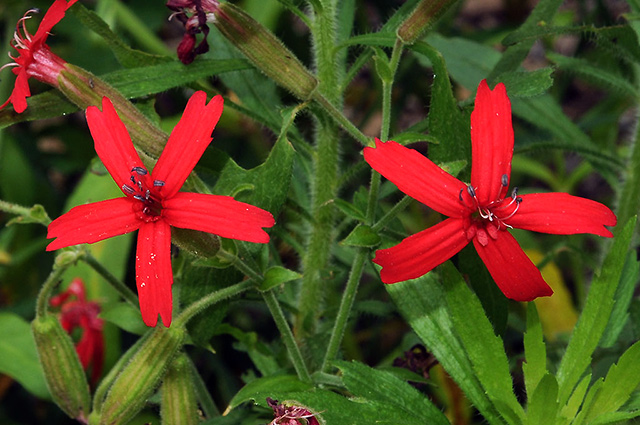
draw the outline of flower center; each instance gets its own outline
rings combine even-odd
[[[517,196],[517,187],[513,189],[510,196],[506,197],[508,185],[508,177],[506,174],[501,177],[501,183],[502,189],[497,199],[486,203],[481,203],[476,194],[475,189],[471,186],[467,186],[467,191],[468,197],[464,195],[464,189],[460,189],[459,199],[470,212],[468,218],[465,222],[465,230],[469,241],[476,237],[479,243],[485,247],[488,242],[489,238],[497,239],[499,230],[505,230],[512,227],[506,222],[516,214],[519,209],[522,198]]]
[[[134,202],[134,209],[138,218],[146,222],[158,221],[162,214],[162,206],[161,197],[157,190],[165,184],[162,180],[153,180],[152,182],[147,170],[142,167],[134,167],[131,171],[130,184],[123,184],[122,189],[125,194],[139,202]]]

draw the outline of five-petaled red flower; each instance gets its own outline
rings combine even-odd
[[[263,229],[274,225],[274,218],[270,213],[257,207],[236,201],[233,197],[181,192],[179,190],[211,141],[211,134],[222,112],[224,99],[217,95],[207,105],[205,93],[200,91],[192,95],[180,120],[172,132],[166,145],[152,172],[148,173],[136,151],[125,127],[108,97],[103,99],[102,111],[93,105],[86,110],[87,121],[94,140],[97,154],[126,197],[78,206],[53,221],[48,227],[48,238],[58,238],[49,244],[48,251],[72,245],[95,242],[139,229],[136,258],[136,278],[142,318],[147,326],[155,326],[159,313],[165,326],[169,326],[172,318],[172,297],[171,288],[173,280],[170,255],[171,233],[170,226],[213,233],[223,237],[259,243],[269,242],[269,236]]]
[[[376,148],[364,148],[364,156],[369,165],[396,185],[403,192],[449,218],[432,227],[410,236],[394,247],[377,251],[374,262],[382,267],[381,278],[384,283],[394,283],[422,276],[457,253],[471,241],[498,286],[507,297],[519,301],[529,301],[541,296],[550,296],[553,292],[543,279],[540,272],[523,251],[508,229],[517,228],[553,234],[567,234],[590,233],[611,238],[611,232],[604,226],[615,226],[616,218],[611,210],[598,202],[562,193],[546,193],[518,195],[515,190],[508,194],[514,140],[510,104],[504,85],[499,83],[492,92],[484,79],[479,86],[471,119],[472,162],[471,171],[471,184],[467,185],[449,174],[418,152],[392,141],[386,142],[376,141]]]
[[[17,113],[22,113],[27,107],[26,97],[31,95],[28,83],[28,79],[32,77],[51,85],[57,85],[57,79],[59,74],[66,62],[52,53],[49,47],[45,44],[52,28],[65,16],[66,10],[72,6],[77,0],[56,0],[48,10],[41,22],[35,34],[31,35],[26,28],[25,21],[31,18],[30,13],[37,10],[31,9],[18,21],[12,45],[18,53],[18,57],[9,56],[15,61],[2,67],[13,66],[12,72],[16,75],[16,79],[13,91],[8,100],[0,106],[0,110],[11,103]]]
[[[60,307],[60,323],[67,333],[72,334],[74,330],[78,328],[83,331],[76,345],[76,349],[80,362],[85,370],[91,369],[91,382],[95,387],[100,377],[104,361],[103,320],[98,317],[100,310],[98,303],[87,301],[83,282],[79,277],[71,281],[67,290],[56,296],[51,298],[50,304],[55,307]]]

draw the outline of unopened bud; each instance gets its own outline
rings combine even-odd
[[[167,135],[157,127],[146,117],[128,100],[116,89],[98,77],[83,69],[67,63],[59,74],[56,86],[60,92],[81,109],[85,110],[90,106],[102,107],[102,97],[108,97],[114,106],[120,118],[125,125],[135,145],[146,153],[156,158],[159,157],[167,140]]]
[[[183,327],[174,326],[169,328],[158,327],[152,333],[137,349],[131,360],[122,370],[115,380],[109,391],[103,404],[100,414],[100,424],[111,425],[125,423],[131,419],[141,410],[160,382],[168,366],[184,342],[186,333]]]
[[[189,359],[186,354],[180,353],[172,362],[164,377],[161,389],[162,402],[161,407],[162,424],[175,424],[194,425],[200,422],[195,390],[193,383],[192,371]]]
[[[257,68],[280,85],[302,100],[308,99],[316,88],[318,83],[316,79],[302,63],[271,32],[243,11],[231,3],[225,2],[212,9],[216,19],[213,23],[223,35],[251,61]]]
[[[90,410],[90,395],[89,388],[85,374],[72,341],[68,334],[63,328],[56,317],[48,315],[41,317],[36,317],[31,325],[39,358],[49,390],[55,403],[69,416],[81,422],[85,422]]]
[[[421,37],[424,32],[432,26],[436,20],[450,8],[457,0],[422,0],[416,7],[409,17],[401,24],[397,31],[398,38],[405,44],[411,44]]]

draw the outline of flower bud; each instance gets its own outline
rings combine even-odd
[[[180,353],[172,362],[164,378],[161,389],[162,400],[161,409],[162,424],[175,424],[194,425],[199,423],[198,407],[192,377],[192,373],[190,361],[186,354]]]
[[[160,155],[167,140],[168,136],[157,127],[117,90],[107,83],[91,73],[74,65],[67,63],[59,74],[55,87],[73,103],[83,110],[91,106],[101,107],[103,97],[108,97],[115,107],[120,118],[125,125],[135,145],[146,153],[156,158]]]
[[[99,423],[111,425],[125,423],[131,419],[141,410],[160,382],[168,366],[182,345],[186,334],[184,328],[176,326],[170,328],[158,327],[152,333],[137,349],[131,360],[122,370],[111,387],[102,406]]]
[[[187,251],[196,256],[210,258],[214,257],[220,248],[220,239],[217,235],[189,229],[185,229],[174,227],[172,230],[172,242],[180,248]]]
[[[85,374],[72,341],[56,317],[49,315],[35,318],[31,325],[39,358],[49,390],[55,403],[66,413],[71,417],[84,422],[90,410],[90,395],[89,388]]]
[[[315,89],[318,83],[316,79],[302,63],[267,29],[239,8],[230,3],[225,2],[212,9],[216,19],[213,23],[223,35],[236,47],[259,69],[276,82],[299,98],[305,100],[309,98]]]
[[[405,44],[412,44],[443,14],[455,3],[455,0],[422,0],[416,7],[409,17],[401,24],[397,31],[398,38]]]

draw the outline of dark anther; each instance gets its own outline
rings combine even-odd
[[[127,193],[129,194],[133,194],[134,193],[134,189],[129,186],[125,184],[122,185],[122,190]]]
[[[132,183],[137,184],[137,182],[133,176],[130,176],[130,179]]]
[[[154,186],[159,187],[164,186],[165,184],[165,182],[160,180],[154,180],[153,183]]]
[[[471,196],[475,198],[476,196],[475,190],[474,190],[472,186],[467,186],[467,191],[469,194]]]
[[[503,187],[507,187],[509,182],[508,183],[508,178],[507,174],[503,174],[501,178],[501,183]]]
[[[515,187],[514,188],[512,191],[511,198],[515,199],[517,197],[517,193],[518,189],[519,188]]]
[[[139,195],[134,195],[133,197],[138,200],[142,202],[146,201],[145,200],[145,198],[143,196]]]
[[[142,167],[137,166],[132,168],[131,172],[135,172],[134,171],[139,175],[145,175],[148,173],[147,170]]]
[[[516,199],[516,203],[518,203],[518,204],[522,202],[523,199],[521,197],[517,197]]]
[[[462,203],[463,199],[462,194],[464,189],[460,189],[459,195],[459,199]]]
[[[151,195],[150,192],[151,191],[147,189],[145,193],[145,200],[149,200]]]

